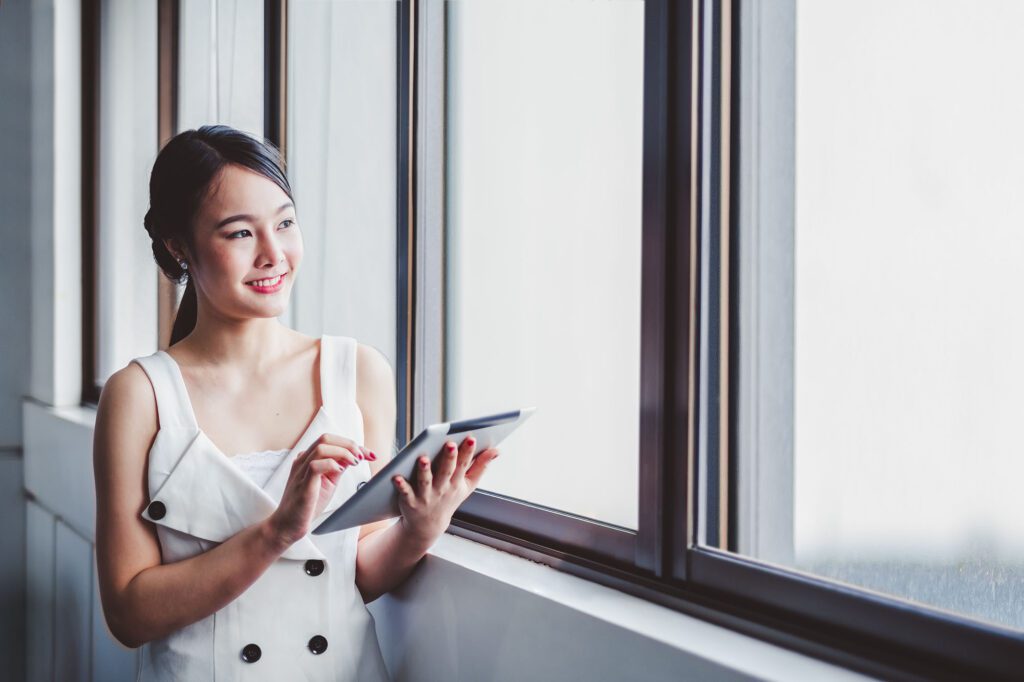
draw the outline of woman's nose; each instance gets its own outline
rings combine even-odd
[[[284,251],[281,242],[277,236],[269,236],[261,240],[260,247],[261,265],[266,263],[275,264],[284,260]]]

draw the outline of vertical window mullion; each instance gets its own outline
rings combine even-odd
[[[667,288],[670,226],[666,182],[671,159],[669,112],[670,106],[669,68],[670,38],[668,16],[672,9],[667,2],[648,0],[645,4],[644,31],[644,103],[642,253],[640,431],[638,444],[640,456],[638,534],[636,550],[636,565],[647,571],[660,575],[663,562],[666,489],[664,485],[668,468],[666,430],[668,416],[666,398],[672,379],[666,375],[670,301],[673,293]]]
[[[416,273],[415,204],[416,192],[415,155],[415,113],[416,71],[415,60],[416,12],[417,0],[398,0],[397,26],[398,44],[397,75],[397,176],[396,189],[397,222],[396,259],[397,321],[396,338],[398,343],[396,376],[397,386],[397,429],[399,442],[403,445],[414,437],[414,393],[417,382],[417,361],[415,350],[417,323],[414,290]]]
[[[287,158],[286,140],[287,122],[287,28],[288,6],[287,0],[265,0],[264,5],[264,137],[280,149],[282,158]]]
[[[88,403],[98,403],[100,388],[97,376],[98,339],[97,300],[97,244],[99,179],[99,118],[101,11],[100,0],[85,0],[81,8],[81,122],[82,126],[81,137],[82,146],[81,163],[81,249],[83,281],[82,286],[82,401]]]
[[[157,43],[158,83],[157,94],[158,102],[157,113],[158,149],[162,149],[177,131],[178,91],[179,17],[179,0],[158,0],[158,39]],[[161,349],[166,348],[169,344],[177,303],[177,286],[157,270],[158,286],[158,344]]]

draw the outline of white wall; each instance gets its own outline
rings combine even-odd
[[[23,496],[21,491],[22,471],[22,445],[21,402],[29,392],[31,333],[29,285],[31,278],[31,137],[29,133],[32,119],[31,75],[31,13],[29,0],[9,0],[0,5],[0,132],[0,242],[0,291],[5,292],[2,313],[4,321],[0,326],[0,657],[6,673],[17,679],[22,675],[24,660],[24,557],[25,529]]]

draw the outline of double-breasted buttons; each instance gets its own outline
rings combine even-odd
[[[309,640],[308,647],[313,654],[318,655],[324,652],[327,648],[328,644],[326,638],[320,635],[316,635]]]
[[[242,660],[247,663],[253,663],[259,660],[262,654],[260,647],[254,643],[250,643],[243,647],[241,654]]]
[[[305,561],[304,568],[306,574],[313,577],[318,576],[324,572],[324,563],[322,560],[313,559]]]
[[[147,510],[151,518],[155,520],[161,520],[166,514],[166,506],[161,501],[152,501],[148,507]]]

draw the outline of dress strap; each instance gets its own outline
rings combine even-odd
[[[354,338],[343,336],[333,336],[324,334],[322,338],[321,357],[321,391],[325,409],[333,418],[338,419],[349,403],[354,403],[356,398],[356,352],[358,344]]]
[[[132,359],[142,367],[147,374],[154,389],[156,398],[159,423],[159,428],[174,427],[198,430],[198,425],[193,412],[179,368],[171,356],[160,349],[151,355]]]

